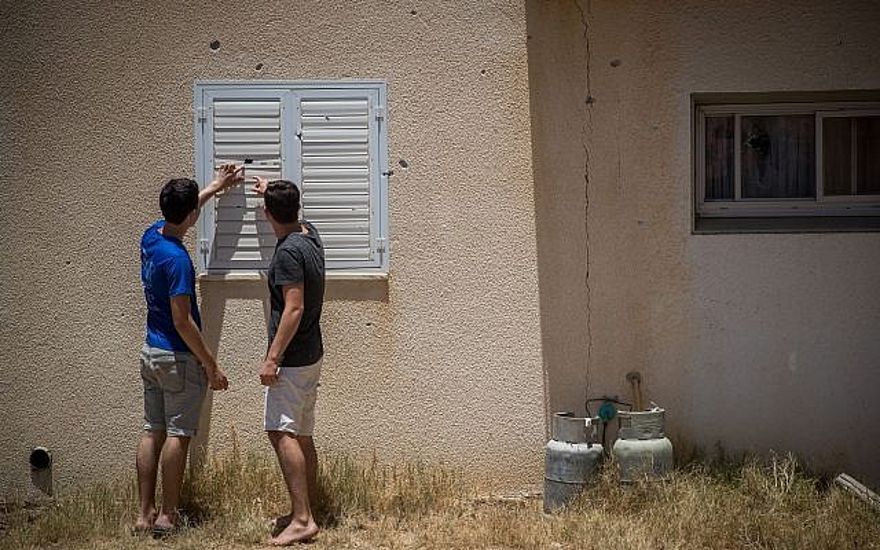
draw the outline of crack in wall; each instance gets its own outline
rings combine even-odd
[[[592,347],[591,314],[590,257],[589,231],[590,181],[589,169],[590,165],[590,155],[588,137],[592,130],[592,106],[595,101],[591,92],[589,17],[591,13],[591,0],[586,0],[586,9],[581,5],[580,0],[574,0],[574,4],[578,12],[583,31],[585,94],[583,123],[581,130],[581,144],[583,149],[584,159],[584,220],[585,274],[584,278],[585,290],[586,325],[587,350],[583,372],[585,381],[584,394],[585,405],[590,396],[589,391],[589,373],[591,365]]]

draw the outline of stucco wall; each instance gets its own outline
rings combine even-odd
[[[0,494],[25,488],[27,449],[40,443],[54,450],[58,488],[131,466],[142,413],[137,356],[143,337],[144,310],[139,278],[138,239],[148,223],[158,216],[157,193],[164,178],[193,172],[192,84],[195,79],[307,79],[374,78],[388,81],[391,163],[405,158],[410,168],[396,167],[390,183],[391,277],[387,283],[330,282],[324,320],[327,352],[318,408],[317,439],[324,449],[378,454],[381,460],[420,459],[443,462],[512,488],[539,481],[543,426],[542,375],[528,93],[525,7],[519,2],[153,2],[130,5],[38,1],[2,4],[0,61],[5,75],[0,84],[0,213],[0,343],[4,351],[0,364]],[[232,390],[215,396],[211,447],[228,445],[233,427],[241,440],[268,451],[260,429],[261,393],[255,374],[265,347],[263,283],[207,283],[200,285],[206,331],[230,377]],[[215,52],[208,47],[215,38],[222,46]]]
[[[580,3],[590,30],[578,39],[589,53],[589,94],[596,98],[589,111],[589,200],[590,392],[630,395],[623,375],[630,370],[642,371],[648,397],[669,408],[669,427],[680,439],[711,450],[718,441],[729,451],[794,450],[819,468],[840,469],[880,484],[880,463],[876,443],[880,438],[880,403],[875,394],[880,384],[880,295],[877,291],[877,274],[880,269],[880,234],[692,235],[690,94],[694,92],[880,89],[880,7],[876,2],[628,2],[600,0]],[[550,386],[550,394],[564,395],[568,390]],[[578,132],[570,128],[566,140],[579,140]],[[572,3],[568,18],[581,17]],[[570,216],[582,207],[570,204]]]

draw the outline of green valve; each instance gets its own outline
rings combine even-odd
[[[605,423],[609,422],[617,416],[617,410],[614,404],[610,401],[605,401],[600,407],[598,411],[598,417]]]

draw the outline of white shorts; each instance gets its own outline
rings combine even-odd
[[[266,431],[282,431],[301,436],[313,436],[314,424],[314,412],[317,395],[317,390],[321,369],[322,359],[313,364],[301,367],[283,367],[279,369],[278,381],[264,390],[265,399],[264,404],[264,425]]]

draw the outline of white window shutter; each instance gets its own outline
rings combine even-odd
[[[304,92],[299,95],[299,117],[297,133],[301,140],[301,178],[303,197],[303,217],[318,228],[325,246],[325,257],[328,268],[358,268],[379,266],[380,260],[377,244],[379,228],[377,212],[379,170],[376,156],[378,136],[375,114],[376,96],[368,91],[352,90],[348,91],[320,91]]]
[[[245,169],[248,177],[258,175],[273,179],[289,179],[301,186],[303,205],[302,217],[317,226],[324,242],[327,271],[358,271],[388,273],[387,175],[381,171],[387,160],[385,125],[385,84],[374,82],[306,83],[197,83],[193,97],[197,112],[197,176],[200,182],[208,183],[219,165],[230,162],[240,164],[251,158]],[[206,204],[199,221],[199,263],[201,272],[255,272],[267,269],[277,242],[262,209],[263,201],[247,185],[234,188]]]

